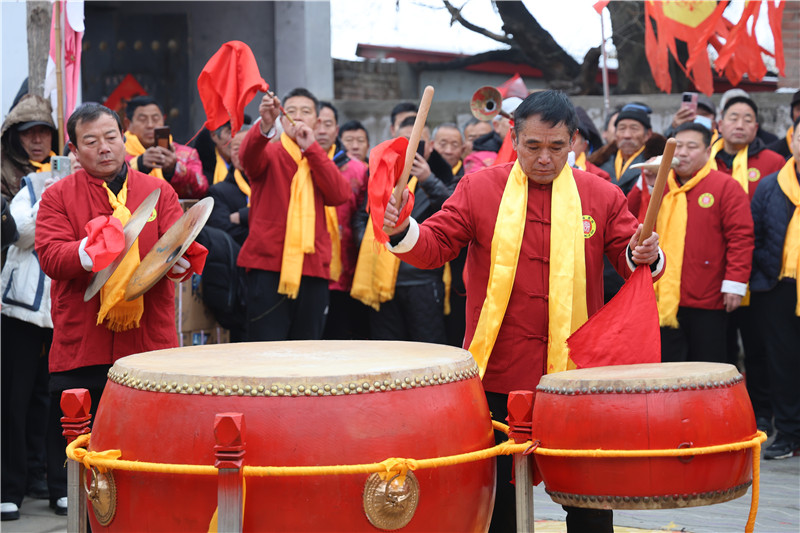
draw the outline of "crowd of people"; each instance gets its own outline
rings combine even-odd
[[[98,104],[84,104],[70,117],[69,146],[76,174],[55,184],[40,179],[56,152],[56,130],[48,101],[27,95],[14,106],[2,126],[3,265],[2,278],[2,517],[14,520],[24,495],[49,499],[56,513],[66,513],[66,489],[58,406],[60,391],[77,386],[91,389],[95,409],[110,364],[122,355],[175,345],[171,317],[172,282],[166,279],[144,297],[137,325],[117,332],[96,318],[108,307],[101,298],[82,304],[88,273],[107,260],[91,240],[88,223],[99,216],[109,217],[139,203],[152,189],[160,189],[157,223],[139,243],[142,256],[180,214],[177,199],[214,197],[214,210],[198,240],[208,251],[202,282],[204,301],[236,342],[319,339],[365,339],[431,342],[468,348],[478,361],[492,415],[503,422],[509,390],[534,389],[542,374],[571,368],[564,339],[617,292],[637,265],[649,266],[656,284],[663,361],[709,361],[742,365],[759,430],[778,435],[763,456],[779,460],[800,452],[800,392],[793,383],[800,374],[800,310],[796,281],[800,264],[800,90],[789,101],[793,127],[779,138],[759,128],[758,105],[743,90],[728,91],[718,105],[701,94],[695,106],[680,106],[663,135],[653,131],[648,105],[633,101],[611,112],[600,131],[585,111],[556,90],[503,101],[503,109],[514,117],[425,127],[401,204],[390,201],[385,220],[391,253],[379,250],[367,210],[370,164],[381,158],[381,148],[373,149],[367,129],[357,120],[342,121],[335,106],[298,87],[280,99],[268,93],[261,98],[257,119],[233,132],[230,123],[202,134],[188,147],[163,134],[164,110],[155,98],[140,95],[127,102],[124,121]],[[654,235],[637,244],[666,138],[675,137],[677,145]],[[510,458],[500,458],[493,531],[513,531],[515,518]],[[612,531],[612,512],[566,507],[568,529]],[[391,138],[410,137],[418,109],[406,101],[389,110]],[[169,276],[176,282],[202,270],[187,256]],[[400,216],[412,192],[413,204]]]

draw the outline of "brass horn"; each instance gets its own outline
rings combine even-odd
[[[505,118],[512,119],[511,115],[502,110],[502,95],[494,86],[484,86],[475,91],[471,99],[470,106],[473,116],[483,121],[491,121],[499,114]]]

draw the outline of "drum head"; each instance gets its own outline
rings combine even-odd
[[[148,253],[134,272],[126,288],[125,299],[130,302],[142,295],[166,275],[172,267],[190,246],[204,226],[213,209],[214,201],[210,196],[200,201],[183,214],[174,225],[167,230]]]
[[[449,346],[421,343],[384,341],[289,341],[196,346],[155,351],[125,357],[117,361],[109,372],[109,379],[114,382],[147,390],[196,394],[232,394],[296,396],[351,394],[405,389],[454,382],[479,376],[477,367],[469,351]]]
[[[543,376],[537,390],[562,389],[579,390],[584,389],[601,388],[614,390],[639,387],[649,389],[678,386],[677,387],[705,384],[718,385],[725,382],[731,383],[739,380],[741,376],[735,366],[728,364],[704,362],[679,362],[675,363],[662,363],[608,366],[565,371]]]

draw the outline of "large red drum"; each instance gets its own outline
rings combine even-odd
[[[575,450],[646,450],[708,447],[746,441],[755,437],[757,429],[750,401],[741,376],[733,365],[712,363],[665,363],[612,366],[568,371],[544,376],[538,385],[533,414],[533,435],[544,448]],[[752,447],[738,451],[682,457],[644,458],[579,458],[536,455],[536,462],[549,495],[557,504],[606,509],[648,509],[696,506],[722,502],[744,495],[752,481]]]
[[[476,366],[469,352],[451,347],[419,343],[311,341],[200,346],[151,352],[122,358],[113,366],[92,429],[90,450],[121,449],[122,459],[164,463],[214,465],[214,415],[223,412],[243,412],[245,419],[245,466],[311,466],[374,463],[393,457],[421,459],[453,455],[488,448],[494,444],[491,420]],[[369,473],[332,476],[288,477],[247,477],[243,531],[379,531],[367,515],[367,500],[372,499]],[[105,527],[91,511],[92,531],[146,531],[150,532],[207,531],[217,504],[217,476],[141,473],[115,469],[116,508],[109,522],[107,509],[101,514]],[[403,531],[487,531],[494,497],[495,463],[494,459],[415,471],[417,507]],[[381,528],[397,529],[397,522],[380,523]]]

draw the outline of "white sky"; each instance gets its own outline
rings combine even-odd
[[[464,28],[457,23],[450,27],[450,15],[439,0],[331,0],[332,54],[335,58],[354,60],[357,43],[361,43],[473,54],[505,47],[503,44]],[[587,51],[601,42],[600,17],[592,7],[596,0],[524,0],[525,5],[542,27],[546,29],[563,48],[580,62]],[[501,19],[495,12],[490,0],[450,0],[455,7],[465,3],[462,14],[465,19],[496,33],[501,33]],[[763,4],[756,30],[759,42],[765,49],[773,50],[774,44],[768,24],[766,4]],[[744,5],[744,0],[733,0],[723,16],[737,22]],[[606,8],[603,12],[609,44],[608,52],[612,51],[610,19]]]

